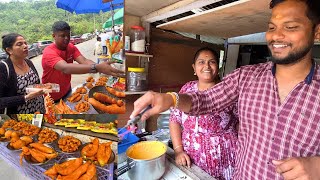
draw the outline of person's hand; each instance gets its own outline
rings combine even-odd
[[[274,160],[272,161],[273,163],[276,167],[276,172],[280,173],[282,175],[285,180],[297,179],[302,180],[319,180],[320,178],[320,157],[318,156],[315,156],[311,157],[304,157],[290,158],[279,160]]]
[[[175,160],[176,164],[184,166],[188,166],[190,169],[191,165],[191,161],[190,158],[186,153],[186,152],[182,150],[178,152],[175,152]]]
[[[109,65],[115,62],[104,62],[96,65],[97,71],[104,74],[111,75],[117,77],[123,77],[125,76],[125,72],[114,68],[110,66],[112,65]]]
[[[38,91],[31,92],[26,95],[25,98],[26,100],[30,100],[40,96],[44,95],[44,90],[43,89],[39,89]]]
[[[152,91],[148,91],[148,92],[134,102],[134,109],[130,116],[130,118],[134,118],[135,117],[143,110],[149,105],[153,106],[152,107],[152,108],[148,110],[142,115],[141,120],[143,121],[149,118],[150,116],[158,114],[169,109],[174,104],[172,96],[168,94],[158,93]]]

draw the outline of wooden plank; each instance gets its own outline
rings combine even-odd
[[[269,6],[270,0],[242,0],[222,6],[197,14],[189,16],[163,24],[156,27],[159,28],[175,31],[185,32],[202,35],[213,36],[217,36],[227,38],[260,32],[264,32],[267,28],[268,21],[271,13]]]
[[[119,140],[117,136],[109,134],[103,133],[96,133],[91,131],[79,130],[75,128],[68,128],[60,126],[56,126],[48,123],[44,121],[42,125],[50,128],[63,130],[63,131],[76,133],[96,137],[103,139],[107,139],[109,140],[118,142]]]

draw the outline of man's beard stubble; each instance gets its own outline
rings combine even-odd
[[[277,58],[273,56],[272,55],[270,48],[268,47],[269,52],[271,56],[271,61],[276,64],[284,64],[282,65],[290,64],[294,64],[300,61],[303,57],[307,55],[310,50],[311,50],[313,46],[313,42],[312,40],[308,42],[307,46],[302,47],[302,48],[288,54],[286,57],[282,58]],[[273,41],[268,44],[271,44],[275,41]]]

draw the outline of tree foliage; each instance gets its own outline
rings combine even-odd
[[[11,32],[15,32],[23,35],[27,40],[30,43],[40,40],[52,39],[52,31],[51,29],[52,25],[55,21],[62,20],[68,22],[71,27],[71,35],[81,35],[85,33],[92,32],[95,30],[94,27],[99,30],[101,29],[104,22],[110,17],[110,13],[90,14],[81,14],[83,15],[72,14],[64,10],[60,9],[55,6],[55,0],[28,0],[24,1],[13,1],[6,3],[0,1],[0,36]]]

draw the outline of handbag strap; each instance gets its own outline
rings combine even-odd
[[[7,81],[9,78],[9,69],[8,64],[4,61],[0,61],[2,63],[6,66],[7,72]]]

